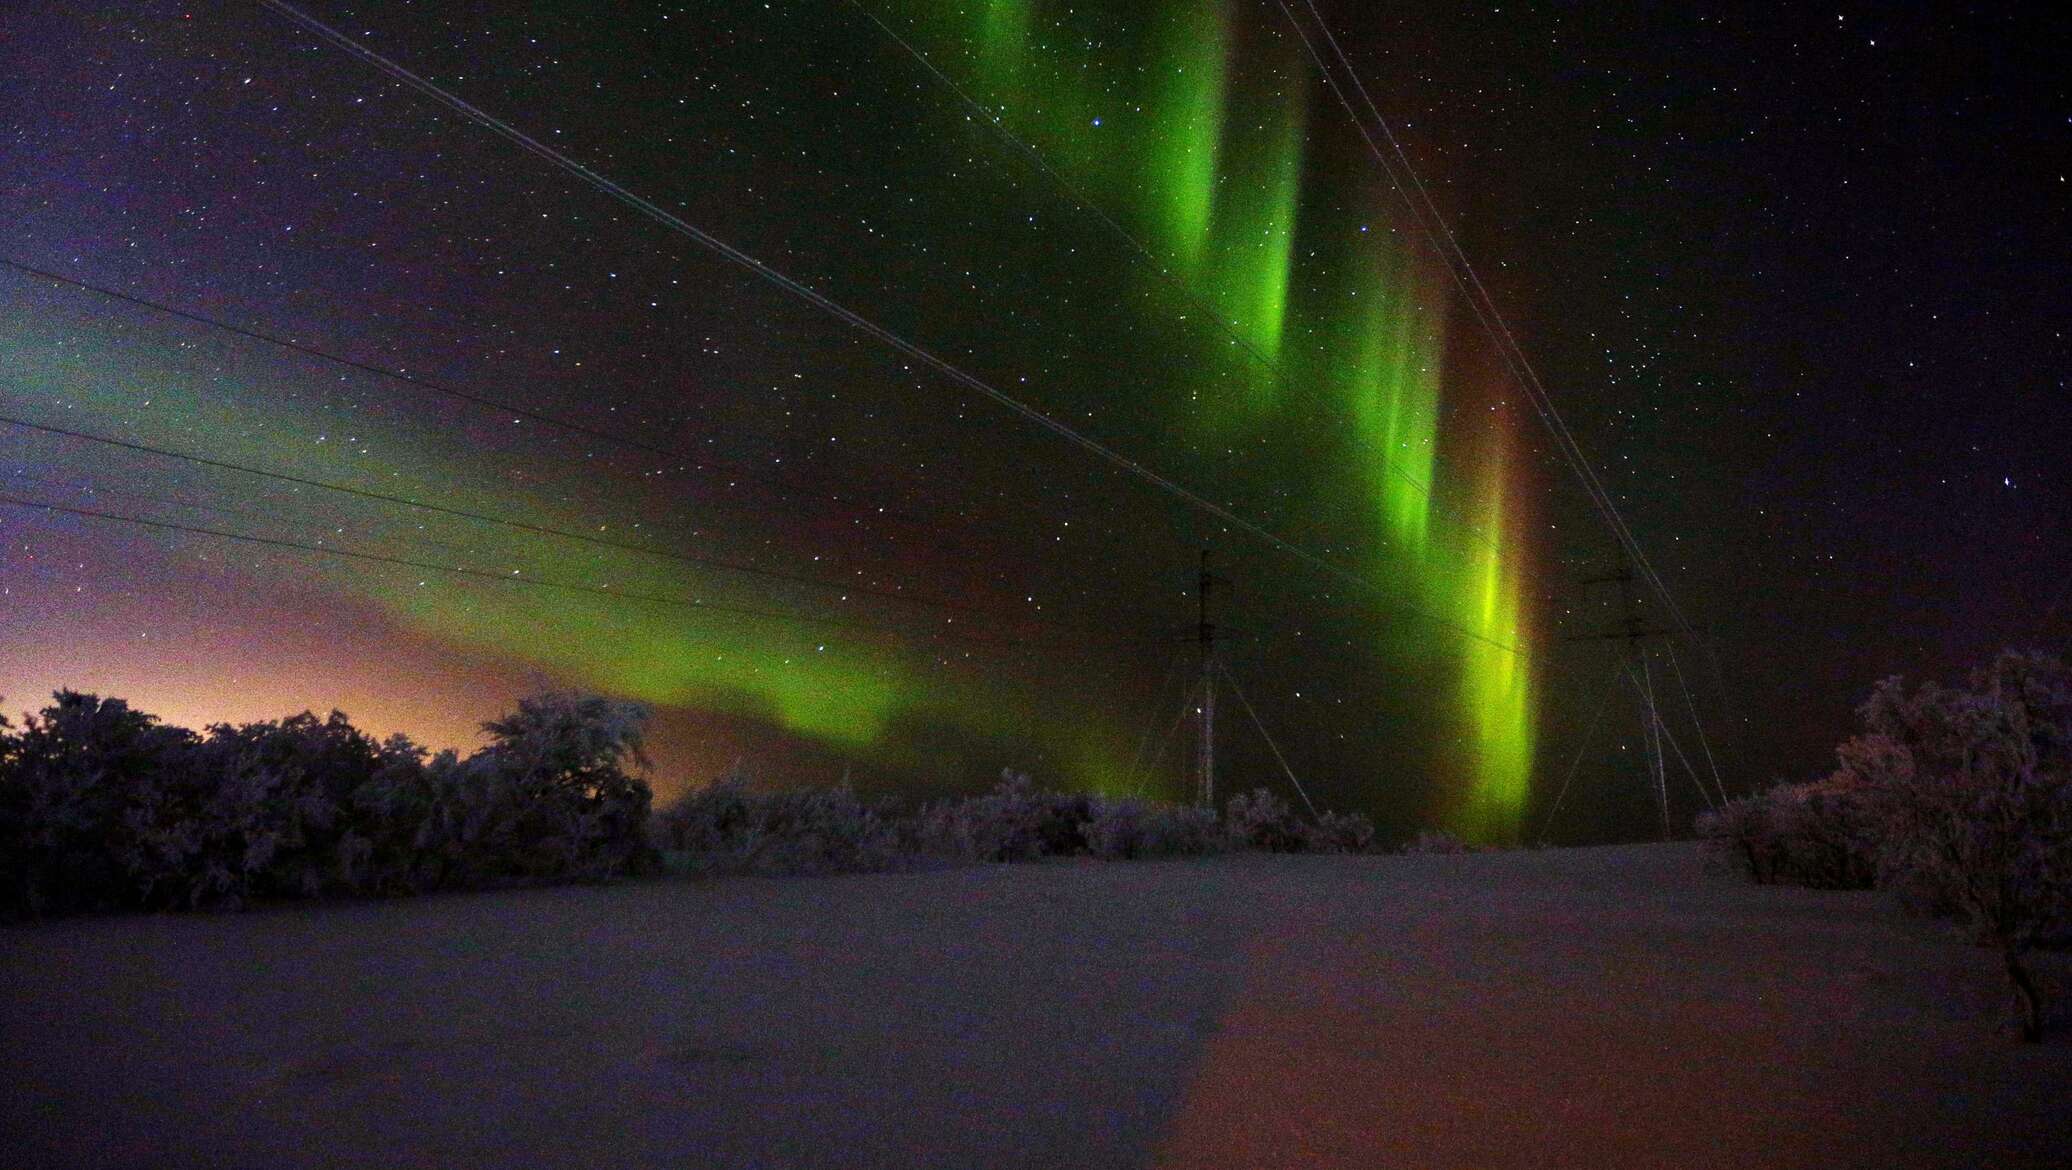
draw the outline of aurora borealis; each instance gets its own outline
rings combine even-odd
[[[830,0],[534,7],[522,14],[311,5],[308,11],[718,237],[1334,567],[1325,572],[1099,461],[604,198],[254,4],[148,5],[120,14],[41,13],[13,44],[5,258],[344,358],[346,364],[0,269],[1,415],[517,523],[513,526],[1,426],[6,496],[388,558],[378,562],[7,507],[2,588],[24,634],[0,649],[0,687],[12,709],[61,684],[102,691],[187,723],[340,706],[363,723],[457,745],[514,693],[545,683],[590,686],[656,703],[663,792],[741,762],[771,780],[940,791],[1020,767],[1067,787],[1185,792],[1174,670],[1191,651],[1193,564],[1205,545],[1232,586],[1219,610],[1233,669],[1324,804],[1514,841],[1575,749],[1599,661],[1563,639],[1601,626],[1603,600],[1580,587],[1612,547],[1551,458],[1534,416],[1272,3]],[[1709,517],[1756,513],[1714,482],[1659,492],[1650,480],[1716,436],[1721,459],[1768,460],[1753,374],[1722,375],[1691,314],[1742,312],[1717,278],[1661,290],[1679,227],[1631,212],[1589,219],[1560,202],[1588,171],[1562,127],[1601,128],[1558,17],[1446,14],[1336,14],[1493,284],[1673,581],[1687,585],[1771,537],[1769,514],[1723,526],[1718,553],[1696,549]],[[1273,766],[1248,726],[1225,725],[1229,790],[1269,782]],[[1599,744],[1606,775],[1630,766],[1631,734]],[[1543,78],[1574,107],[1532,106],[1525,79]],[[510,584],[408,566],[460,565]]]
[[[1515,513],[1505,511],[1504,417],[1497,438],[1453,436],[1453,466],[1479,463],[1460,523],[1433,539],[1433,500],[1452,486],[1438,482],[1441,406],[1458,407],[1473,394],[1455,378],[1448,404],[1446,287],[1418,265],[1418,248],[1408,235],[1387,229],[1382,208],[1348,204],[1322,181],[1305,187],[1309,118],[1307,72],[1282,27],[1241,20],[1239,6],[1171,0],[1131,27],[1052,10],[1039,20],[1029,4],[987,4],[976,26],[942,17],[898,37],[932,70],[963,73],[954,92],[978,103],[1012,143],[1071,160],[1082,177],[1067,194],[1104,201],[1092,211],[1151,259],[1214,324],[1197,343],[1235,345],[1250,361],[1198,410],[1224,437],[1314,422],[1295,412],[1302,393],[1326,397],[1329,414],[1347,420],[1342,457],[1365,499],[1350,540],[1363,549],[1362,575],[1427,616],[1457,620],[1459,705],[1433,716],[1465,727],[1467,792],[1450,815],[1465,829],[1490,840],[1515,837],[1532,767],[1531,621],[1526,617]],[[1082,47],[1111,39],[1124,50],[1089,62]],[[1189,369],[1211,369],[1215,358],[1204,351],[1186,359]],[[1094,156],[1086,144],[1100,134],[1120,141]],[[1292,304],[1298,282],[1310,295]]]

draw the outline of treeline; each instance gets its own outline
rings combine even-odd
[[[1817,782],[1781,785],[1699,817],[1698,831],[1730,855],[1758,882],[1837,888],[1888,888],[1913,907],[1954,918],[1999,953],[2018,1002],[2023,1037],[2040,1040],[2046,1019],[2046,984],[2030,960],[2036,950],[2072,947],[2072,670],[2050,656],[2008,652],[1957,688],[1928,683],[1909,690],[1898,677],[1881,682],[1860,710],[1863,731],[1840,744],[1838,770]]]
[[[640,704],[568,692],[524,698],[515,712],[484,725],[489,745],[468,756],[429,752],[400,734],[378,742],[337,712],[194,731],[169,726],[119,700],[65,691],[17,726],[0,717],[0,918],[42,917],[99,910],[234,907],[256,900],[389,895],[534,882],[601,880],[652,872],[826,872],[1083,855],[1109,859],[1192,856],[1230,851],[1373,852],[1374,827],[1358,815],[1303,816],[1265,789],[1235,797],[1221,810],[1048,791],[1014,772],[985,794],[914,807],[864,799],[846,788],[760,792],[734,774],[655,811],[641,744],[649,712]],[[1425,834],[1410,848],[1444,853],[1466,848],[1443,834]]]
[[[807,872],[866,871],[939,861],[979,863],[1031,861],[1054,857],[1087,856],[1107,860],[1194,857],[1237,851],[1296,853],[1359,853],[1376,851],[1374,828],[1364,815],[1327,813],[1305,818],[1272,792],[1262,789],[1232,797],[1222,810],[1133,798],[1113,798],[1041,789],[1027,775],[1009,770],[988,793],[908,808],[892,802],[869,804],[845,788],[758,793],[738,774],[684,796],[656,815],[655,838],[671,868],[699,872]],[[1422,849],[1466,850],[1455,838],[1426,835]]]

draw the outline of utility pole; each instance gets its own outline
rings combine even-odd
[[[1197,634],[1200,652],[1200,669],[1202,698],[1199,716],[1198,777],[1198,801],[1203,807],[1214,808],[1216,672],[1216,629],[1210,618],[1210,604],[1216,578],[1209,569],[1210,551],[1205,547],[1201,550],[1197,584],[1198,615]]]
[[[1664,840],[1670,839],[1673,833],[1667,797],[1666,765],[1662,724],[1652,684],[1652,669],[1646,647],[1647,639],[1668,635],[1670,630],[1647,624],[1640,615],[1631,561],[1623,557],[1617,571],[1579,581],[1584,587],[1614,583],[1619,588],[1622,617],[1621,628],[1604,633],[1571,637],[1571,641],[1624,641],[1628,672],[1641,702],[1643,741],[1649,780],[1655,789]]]

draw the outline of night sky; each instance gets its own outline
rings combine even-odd
[[[1,20],[0,495],[66,510],[0,505],[0,691],[19,709],[59,685],[108,693],[188,725],[341,707],[368,728],[468,748],[478,722],[538,685],[592,686],[657,704],[657,789],[666,794],[740,762],[761,779],[925,793],[978,786],[1008,765],[1071,788],[1187,794],[1185,693],[1199,549],[1211,547],[1231,675],[1320,804],[1368,811],[1395,834],[1438,823],[1491,839],[1538,837],[1565,782],[1558,841],[1653,832],[1632,691],[1612,692],[1619,645],[1578,639],[1618,625],[1618,547],[1276,3],[795,0],[659,5],[344,5],[313,0],[306,13],[968,375],[962,384],[467,120],[259,3],[143,4],[114,13],[14,12]],[[1710,784],[1693,708],[1729,790],[1820,773],[1866,687],[1884,673],[1950,674],[2008,644],[2061,646],[2072,629],[2067,502],[2072,17],[2054,8],[1336,5],[1325,16],[1690,627],[1647,658],[1676,741]],[[1273,782],[1279,766],[1225,689],[1225,788]],[[1670,797],[1681,821],[1700,798],[1674,763]],[[1677,624],[1643,593],[1644,624]]]

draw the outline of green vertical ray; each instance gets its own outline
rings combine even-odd
[[[978,15],[979,23],[976,39],[981,72],[988,88],[1004,100],[1013,101],[1019,97],[1035,13],[1035,0],[982,0]]]
[[[1437,424],[1443,360],[1443,320],[1422,310],[1406,264],[1399,264],[1392,307],[1385,322],[1377,322],[1377,333],[1385,329],[1387,357],[1379,390],[1383,408],[1382,447],[1387,459],[1381,491],[1382,510],[1391,535],[1402,545],[1422,554],[1428,544],[1437,449]]]
[[[1376,538],[1373,572],[1413,604],[1454,624],[1464,635],[1448,644],[1456,676],[1453,720],[1461,732],[1463,785],[1451,799],[1445,815],[1459,832],[1481,842],[1515,841],[1528,792],[1534,753],[1530,632],[1523,614],[1523,575],[1503,444],[1462,443],[1454,457],[1476,468],[1467,481],[1451,492],[1438,458],[1442,396],[1448,388],[1445,302],[1420,281],[1415,263],[1380,237],[1360,246],[1344,249],[1329,262],[1344,274],[1319,326],[1329,381],[1341,398],[1352,426],[1346,451],[1359,469]],[[1436,501],[1443,498],[1459,501],[1441,525]]]
[[[1423,310],[1407,264],[1378,245],[1357,250],[1347,262],[1351,292],[1340,300],[1346,307],[1329,335],[1331,380],[1345,403],[1353,425],[1353,456],[1378,522],[1388,571],[1399,574],[1412,565],[1424,573],[1430,540],[1432,480],[1435,466],[1443,323]],[[1430,594],[1431,582],[1423,579],[1418,584]]]
[[[1214,211],[1212,296],[1251,346],[1271,361],[1279,359],[1287,316],[1295,231],[1301,188],[1306,109],[1301,95],[1276,85],[1272,92],[1248,99],[1244,118],[1234,119],[1225,133],[1223,154],[1228,163],[1220,179]],[[1253,381],[1255,406],[1271,402],[1275,380],[1263,371]]]
[[[1458,818],[1464,832],[1490,844],[1515,842],[1529,789],[1534,747],[1531,671],[1527,630],[1522,613],[1522,588],[1505,496],[1506,465],[1500,449],[1491,454],[1472,523],[1488,539],[1458,538],[1470,554],[1457,597],[1459,621],[1483,640],[1467,642],[1462,661],[1461,695],[1472,754],[1471,794]]]
[[[1148,106],[1146,185],[1150,214],[1162,250],[1190,280],[1198,275],[1211,226],[1219,152],[1223,133],[1231,30],[1222,0],[1176,0],[1157,29]]]

